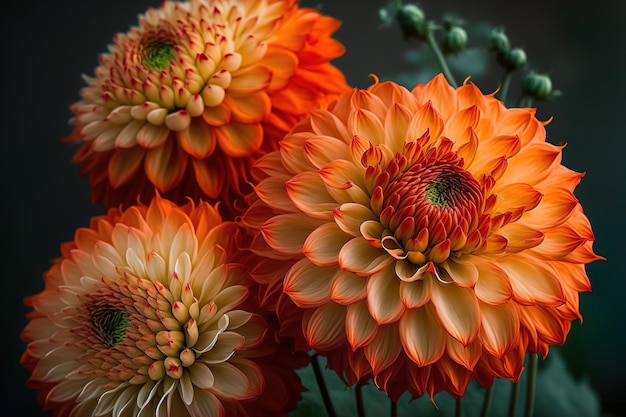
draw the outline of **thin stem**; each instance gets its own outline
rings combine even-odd
[[[538,364],[538,355],[532,353],[529,355],[528,376],[528,380],[526,400],[526,406],[525,417],[533,417],[536,384],[536,380]]]
[[[513,71],[507,70],[504,74],[501,83],[501,87],[500,91],[499,98],[502,102],[506,103],[506,99],[512,77]]]
[[[523,95],[520,99],[519,102],[518,107],[523,108],[528,108],[532,106],[533,101],[532,97],[527,95]]]
[[[433,31],[429,27],[426,31],[425,37],[428,44],[434,54],[437,61],[446,79],[451,86],[456,87],[458,86],[450,70],[441,50],[437,44],[433,35]]]
[[[390,400],[390,417],[397,417],[397,402],[393,400]]]
[[[481,417],[487,417],[489,414],[490,409],[493,397],[494,387],[495,384],[493,384],[487,388],[486,391],[481,414]]]
[[[314,373],[325,407],[328,417],[336,417],[336,415],[329,393],[324,379],[320,368],[317,354],[313,354],[311,358],[311,363]]]
[[[515,417],[517,409],[518,400],[519,398],[520,386],[519,381],[512,384],[512,390],[510,404],[509,413],[509,417]]]
[[[463,413],[462,398],[464,397],[460,397],[456,399],[455,404],[455,417],[463,417]]]
[[[359,381],[356,385],[355,389],[356,399],[356,404],[358,417],[365,417],[365,412],[363,400],[362,389],[363,384]]]

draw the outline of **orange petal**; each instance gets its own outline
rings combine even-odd
[[[236,96],[231,94],[227,94],[224,99],[224,103],[231,111],[232,121],[246,124],[259,123],[270,113],[272,104],[268,94],[264,91],[260,91],[252,94],[248,94],[244,96]]]
[[[363,301],[347,306],[346,320],[346,333],[347,339],[353,350],[355,350],[368,344],[373,340],[377,333],[379,328],[376,322],[369,313],[366,301]]]
[[[397,360],[402,350],[402,345],[398,337],[398,326],[394,324],[393,324],[378,327],[378,331],[374,338],[363,350],[364,353],[371,367],[374,374],[378,374],[385,369],[393,365]]]
[[[229,123],[216,129],[216,136],[220,147],[228,156],[237,157],[247,156],[253,153],[259,149],[263,141],[263,130],[260,124],[251,124]]]
[[[427,279],[410,282],[401,281],[399,288],[400,299],[407,309],[412,309],[419,308],[431,300],[431,290],[432,280]]]
[[[305,171],[293,177],[285,183],[286,191],[294,205],[304,212],[313,217],[328,219],[332,218],[333,212],[336,208],[338,204],[328,192],[321,178],[316,172],[310,171]]]
[[[510,302],[496,306],[481,303],[480,307],[481,313],[481,340],[484,348],[490,353],[500,358],[508,351],[517,344],[519,336],[519,318],[518,311],[514,303]]]
[[[268,244],[275,250],[286,253],[294,254],[301,253],[305,241],[308,235],[319,226],[323,224],[323,222],[313,219],[303,214],[285,214],[278,215],[270,219],[262,226],[261,231]]]
[[[189,154],[198,159],[206,158],[214,152],[216,146],[215,131],[200,118],[192,118],[190,125],[186,128],[176,133],[180,146]]]
[[[509,258],[499,263],[499,267],[508,275],[513,291],[515,299],[519,302],[526,305],[532,305],[536,303],[555,307],[562,305],[565,301],[563,292],[557,276],[557,271],[551,269],[547,263],[538,261],[528,256],[520,256],[515,258]]]
[[[173,140],[169,140],[161,147],[151,149],[146,153],[145,162],[145,171],[148,178],[162,193],[170,190],[180,182],[186,169],[188,161],[188,156],[181,151],[179,147],[175,145]]]
[[[112,153],[111,157],[108,164],[108,170],[109,182],[113,188],[117,188],[130,180],[137,172],[140,166],[142,166],[144,158],[145,150],[138,146],[136,146],[131,148],[122,150],[118,150]]]
[[[317,349],[322,351],[335,349],[344,342],[346,336],[345,331],[346,308],[335,303],[331,302],[314,310],[312,314],[308,311],[305,314],[303,325],[304,334],[312,349]]]
[[[475,285],[474,290],[477,297],[482,301],[489,304],[496,305],[501,304],[509,300],[513,296],[513,291],[506,272],[489,262],[483,262],[478,267],[479,273],[479,277]]]
[[[431,303],[421,308],[408,310],[403,315],[399,323],[399,333],[401,342],[407,356],[419,366],[425,366],[435,362],[440,359],[445,350],[445,336]]]
[[[340,304],[346,305],[354,303],[364,299],[367,295],[367,278],[350,272],[338,270],[335,275],[331,284],[330,293],[330,299]]]
[[[437,281],[433,283],[431,300],[441,324],[451,336],[466,346],[477,336],[480,326],[480,313],[478,303],[472,289],[461,287],[453,283],[449,284],[443,284]]]
[[[338,226],[346,233],[356,237],[361,235],[360,228],[364,221],[375,220],[376,218],[375,214],[367,207],[356,203],[343,203],[341,206],[334,210],[334,219]]]

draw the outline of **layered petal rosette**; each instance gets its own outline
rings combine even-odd
[[[329,62],[344,53],[344,46],[330,37],[340,23],[310,8],[300,8],[296,0],[192,0],[188,2],[167,1],[139,16],[138,25],[115,36],[108,52],[101,55],[94,76],[85,77],[88,86],[81,90],[81,100],[72,106],[74,129],[67,140],[81,143],[72,161],[80,164],[81,174],[89,176],[93,200],[108,207],[135,204],[138,196],[144,204],[154,195],[155,186],[162,196],[183,205],[187,197],[212,201],[222,198],[227,207],[247,181],[249,165],[260,154],[276,148],[276,142],[319,101],[348,89],[343,74]]]
[[[264,303],[279,312],[285,333],[300,333],[302,348],[312,348],[328,356],[329,366],[350,384],[371,376],[378,387],[395,399],[407,390],[415,397],[445,390],[460,397],[473,377],[486,386],[496,378],[519,379],[526,352],[547,354],[550,346],[564,343],[573,320],[579,318],[579,293],[591,290],[584,265],[600,258],[592,249],[594,234],[573,191],[583,175],[561,165],[562,147],[546,142],[545,124],[536,119],[534,108],[506,108],[503,103],[470,83],[454,89],[439,75],[426,84],[416,86],[412,91],[391,82],[377,82],[365,90],[355,89],[326,108],[314,110],[285,137],[278,150],[262,157],[253,170],[257,183],[242,221],[251,233],[250,249],[258,259],[252,275],[263,285]]]
[[[25,301],[33,308],[21,337],[28,344],[20,362],[32,373],[27,384],[40,391],[39,400],[45,410],[51,410],[55,416],[232,416],[285,415],[295,407],[303,389],[293,369],[307,363],[307,355],[292,355],[288,344],[279,345],[276,340],[276,319],[259,309],[253,296],[254,284],[241,265],[229,261],[235,227],[232,222],[223,222],[214,207],[204,202],[179,207],[157,195],[148,206],[134,206],[123,212],[115,208],[93,219],[89,228],[78,229],[72,242],[62,245],[62,255],[45,274],[45,289]]]

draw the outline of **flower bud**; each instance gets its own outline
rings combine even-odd
[[[524,94],[533,98],[537,100],[544,100],[549,97],[552,92],[552,84],[551,80],[547,75],[531,72],[527,74],[522,83],[522,89]]]
[[[406,39],[423,39],[427,29],[427,25],[424,13],[420,8],[413,4],[406,4],[408,5],[403,5],[396,10],[396,18],[399,23],[403,33]]]
[[[462,27],[458,26],[454,26],[448,29],[444,34],[443,41],[443,50],[447,53],[456,53],[462,51],[466,46],[468,37],[466,31]]]
[[[505,52],[498,54],[498,58],[500,62],[506,69],[510,70],[514,70],[518,69],[522,67],[526,64],[526,54],[524,50],[520,48],[513,48]]]
[[[491,34],[490,41],[490,49],[491,49],[499,53],[504,53],[510,49],[510,44],[508,38],[504,32],[499,29],[494,29]]]

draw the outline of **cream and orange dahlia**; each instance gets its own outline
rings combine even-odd
[[[341,23],[310,8],[300,8],[296,0],[192,0],[188,2],[165,1],[160,8],[150,8],[128,32],[117,34],[107,53],[103,54],[93,77],[85,77],[88,86],[81,90],[81,100],[72,106],[74,130],[67,139],[81,144],[73,159],[81,168],[81,173],[89,176],[93,191],[93,201],[108,206],[136,204],[138,195],[145,204],[158,191],[160,195],[183,205],[186,198],[231,201],[246,183],[250,163],[262,153],[276,148],[276,143],[292,126],[328,95],[334,95],[348,90],[344,75],[329,61],[343,54],[345,48],[330,36]]]
[[[395,399],[407,390],[414,396],[446,390],[456,396],[462,395],[471,379],[490,386],[495,377],[518,380],[526,352],[547,354],[549,346],[564,343],[573,320],[579,318],[579,293],[591,290],[584,265],[600,258],[592,249],[594,234],[573,191],[583,175],[561,165],[562,147],[546,142],[545,124],[536,119],[534,108],[506,108],[503,103],[470,83],[454,89],[440,75],[410,91],[394,83],[378,81],[366,89],[354,89],[326,108],[314,110],[285,137],[278,150],[262,157],[252,170],[258,181],[241,222],[250,230],[252,257],[259,257],[252,274],[263,286],[264,303],[278,312],[285,333],[300,334],[302,348],[312,348],[328,356],[329,365],[349,384],[372,377],[376,385]]]
[[[291,356],[288,344],[279,345],[276,341],[276,319],[259,309],[253,296],[254,284],[241,265],[230,262],[235,224],[223,221],[214,207],[204,202],[179,207],[157,195],[148,206],[133,206],[124,212],[114,209],[93,219],[89,228],[78,229],[73,241],[62,245],[62,255],[46,273],[44,290],[25,301],[33,308],[21,337],[27,344],[21,362],[31,373],[28,385],[39,390],[41,406],[56,416],[228,416],[284,415],[295,406],[303,389],[293,369],[306,364],[306,355]]]

